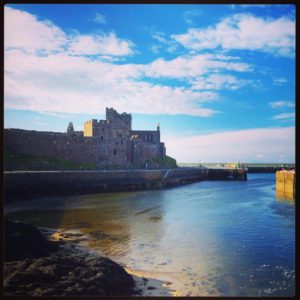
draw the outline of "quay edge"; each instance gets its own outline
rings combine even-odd
[[[181,185],[204,180],[247,180],[247,171],[243,169],[229,169],[224,168],[220,169],[204,168],[178,168],[174,169],[146,170],[134,170],[96,171],[10,171],[4,172],[5,201],[11,201],[43,196],[49,196],[72,195],[88,193],[117,192],[156,189],[170,187]]]

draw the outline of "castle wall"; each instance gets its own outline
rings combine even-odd
[[[67,135],[66,133],[50,132],[43,132],[14,129],[6,129],[4,132],[5,145],[5,150],[32,156],[42,156],[55,158],[69,160],[78,163],[93,163],[97,164],[99,162],[100,154],[99,147],[96,139],[83,137],[83,135],[73,134],[75,135]]]
[[[75,132],[71,122],[66,133],[32,131],[17,129],[5,129],[5,149],[14,152],[34,156],[42,156],[62,159],[72,161],[76,163],[92,163],[98,166],[133,167],[141,168],[145,167],[145,161],[165,157],[165,148],[163,143],[160,143],[160,131],[158,126],[156,131],[131,131],[131,114],[118,114],[113,108],[106,108],[106,120],[99,120],[93,119],[84,123],[84,132]]]
[[[154,158],[155,157],[160,157],[159,154],[159,145],[155,144],[147,144],[143,143],[143,151],[142,158],[145,160],[150,160]]]
[[[131,135],[137,135],[146,143],[159,143],[160,141],[160,131],[142,131],[134,130],[130,132],[133,134]]]
[[[121,114],[117,113],[117,111],[112,108],[106,108],[106,120],[110,123],[113,128],[119,128],[121,127],[125,129],[125,128],[129,131],[131,131],[132,123],[132,118],[131,114],[123,113]]]
[[[101,158],[109,164],[115,165],[124,166],[131,164],[133,160],[128,160],[128,151],[130,151],[130,147],[128,146],[128,142],[130,137],[131,127],[131,115],[126,113],[120,114],[111,108],[106,108],[106,120],[102,120],[98,121],[94,119],[89,121],[85,122],[84,127],[84,136],[97,138],[99,141],[99,149]]]

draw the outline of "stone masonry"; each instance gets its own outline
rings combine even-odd
[[[157,159],[164,159],[166,155],[166,149],[164,143],[160,142],[160,128],[158,124],[156,131],[142,131],[132,130],[132,118],[131,114],[124,113],[120,114],[112,108],[106,108],[106,120],[90,120],[84,123],[84,131],[75,131],[72,123],[69,124],[66,133],[33,131],[17,129],[4,129],[4,142],[5,150],[11,152],[34,156],[57,158],[71,161],[77,163],[90,163],[94,164],[98,167],[135,168],[147,168],[150,161]]]

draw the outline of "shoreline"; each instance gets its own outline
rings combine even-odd
[[[122,266],[128,274],[132,276],[135,284],[134,289],[135,287],[136,292],[130,296],[184,296],[170,287],[171,283],[171,279],[166,281],[156,278],[147,272],[145,272],[138,270],[132,269],[118,262],[115,262]],[[87,246],[88,236],[79,230],[57,230],[46,228],[42,228],[47,232],[55,232],[51,235],[51,239],[58,240],[62,239],[67,242],[76,243],[76,247],[81,251],[95,257],[102,256],[102,254],[95,250],[94,250]],[[70,235],[74,234],[75,238],[70,237]],[[110,259],[112,259],[108,256],[104,256]]]
[[[27,228],[36,230],[45,238],[45,242],[52,246],[50,253],[36,256],[30,254],[25,257],[15,259],[11,257],[5,260],[4,265],[3,289],[6,296],[119,296],[172,296],[173,290],[169,289],[163,281],[153,278],[147,278],[113,261],[109,258],[92,249],[88,248],[84,243],[88,238],[78,230],[58,230],[46,228],[38,228],[32,225],[15,222],[24,233]],[[13,232],[11,236],[16,236],[20,232]],[[6,244],[13,241],[6,240]],[[34,237],[32,243],[36,244]]]

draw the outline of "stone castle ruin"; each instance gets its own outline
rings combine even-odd
[[[131,114],[124,113],[120,114],[112,108],[106,108],[106,120],[99,120],[93,119],[84,123],[84,131],[75,131],[72,123],[69,124],[66,133],[56,132],[47,132],[16,129],[5,129],[4,140],[5,151],[33,156],[56,158],[82,164],[92,164],[99,168],[160,168],[159,162],[163,160],[166,156],[166,149],[164,144],[160,140],[160,127],[158,123],[157,129],[153,131],[142,131],[132,130],[132,118]]]

